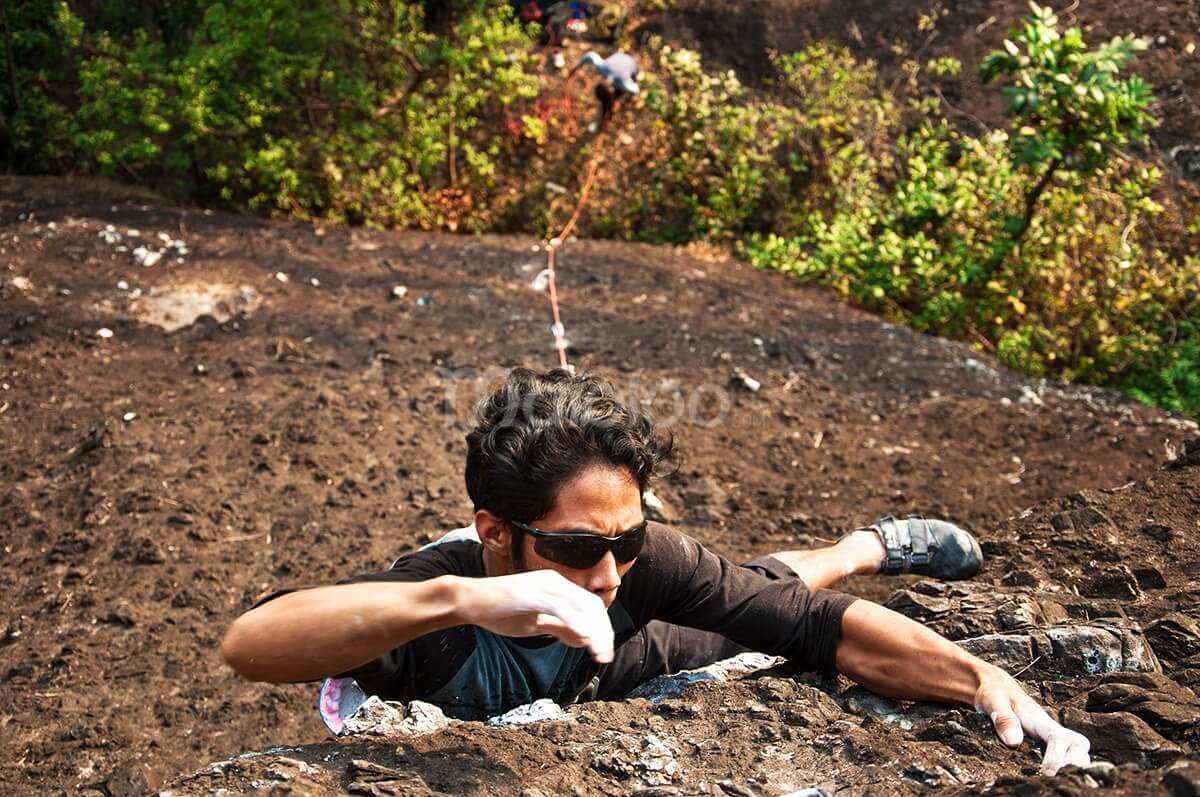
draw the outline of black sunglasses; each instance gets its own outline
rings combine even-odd
[[[534,537],[533,547],[538,556],[573,569],[588,569],[597,564],[611,550],[617,563],[624,564],[630,562],[638,556],[645,543],[647,527],[646,521],[619,535],[611,537],[588,531],[562,531],[548,532],[520,522],[510,520],[506,522]]]

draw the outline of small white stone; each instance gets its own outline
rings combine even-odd
[[[107,339],[112,338],[114,333],[110,329],[106,328],[99,328],[95,334],[99,337],[103,339]]]
[[[309,282],[312,287],[319,287],[320,283],[319,279],[315,278],[310,278]]]
[[[140,231],[136,229],[127,229],[125,235],[128,237],[140,237]]]
[[[125,291],[129,289],[129,284],[124,280],[120,280],[117,284],[117,288],[122,291]]]
[[[486,724],[496,727],[504,727],[528,724],[541,721],[570,721],[575,719],[568,714],[553,700],[546,698],[542,698],[532,703],[519,706],[499,716],[490,718]]]
[[[165,243],[169,244],[172,240],[170,235],[164,232],[160,232],[157,236],[159,240]]]
[[[285,283],[289,282],[289,278],[287,274],[281,271],[275,273],[274,278],[281,283]]]
[[[162,257],[162,253],[139,246],[133,253],[135,260],[144,267],[151,267],[158,263]]]
[[[132,421],[137,418],[137,413],[130,411],[132,412],[127,412],[122,416],[122,420],[127,423]]]
[[[393,297],[398,298],[403,298],[407,294],[408,290],[407,286],[400,285],[396,285],[391,289],[391,293]]]
[[[734,372],[732,380],[733,385],[754,393],[758,392],[761,387],[761,383],[738,368]]]
[[[1031,386],[1026,385],[1021,387],[1021,396],[1018,401],[1023,404],[1031,404],[1035,406],[1044,406],[1044,402],[1040,396]]]

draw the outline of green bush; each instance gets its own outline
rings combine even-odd
[[[77,66],[76,56],[82,32],[78,19],[71,14],[65,2],[50,2],[46,0],[5,0],[4,9],[6,57],[0,60],[5,72],[0,91],[0,126],[10,167],[29,172],[63,172],[72,170],[76,156],[71,134]],[[8,74],[9,65],[13,66],[13,74]]]
[[[295,216],[394,226],[482,226],[503,140],[499,124],[480,127],[482,116],[497,117],[499,107],[536,93],[536,79],[526,70],[527,34],[512,20],[509,5],[476,1],[457,4],[451,34],[441,38],[425,30],[420,6],[398,1],[382,5],[353,3],[297,4],[280,0],[205,2],[193,33],[177,50],[140,28],[124,38],[105,30],[85,35],[78,82],[79,109],[73,128],[73,146],[102,170],[192,195]]]
[[[1058,38],[1053,17],[1037,8],[1019,37],[1031,55],[992,57],[984,68],[990,75],[1011,74],[1020,89],[1012,92],[1015,118],[1012,131],[972,139],[935,116],[889,148],[863,144],[863,135],[838,151],[828,170],[832,207],[813,208],[798,234],[749,235],[740,249],[753,264],[777,268],[829,285],[852,301],[931,333],[963,339],[995,354],[1005,364],[1034,375],[1120,386],[1144,400],[1198,414],[1195,320],[1200,316],[1200,264],[1194,259],[1173,259],[1142,244],[1147,220],[1164,212],[1152,197],[1161,175],[1114,153],[1118,145],[1144,136],[1150,95],[1143,82],[1116,76],[1135,45],[1127,38],[1088,52],[1076,30]],[[1070,97],[1054,99],[1060,86]]]
[[[747,93],[732,71],[716,74],[706,72],[697,53],[653,43],[653,67],[644,79],[644,109],[649,118],[643,129],[639,150],[621,178],[621,186],[609,194],[608,223],[629,237],[678,243],[696,239],[730,240],[763,216],[765,198],[786,185],[786,180],[775,167],[784,110],[770,104],[748,102]],[[619,201],[636,187],[641,200],[633,204]]]
[[[873,62],[859,62],[844,48],[823,44],[773,57],[777,78],[767,86],[745,87],[732,72],[708,72],[696,53],[651,42],[641,48],[643,92],[621,110],[580,228],[595,235],[675,244],[701,239],[735,247],[752,262],[829,285],[847,299],[928,332],[963,339],[1030,374],[1118,386],[1144,400],[1199,415],[1200,262],[1194,256],[1200,225],[1153,201],[1161,176],[1120,151],[1151,127],[1149,86],[1122,73],[1140,43],[1128,36],[1089,50],[1077,29],[1060,32],[1054,14],[1037,6],[1018,32],[982,65],[984,79],[1003,83],[1013,117],[1010,129],[973,138],[942,119],[935,79],[959,73],[959,61],[911,54],[901,67],[903,98],[882,86]],[[1,92],[10,161],[27,171],[101,171],[194,199],[290,216],[390,226],[556,233],[574,208],[595,140],[582,130],[595,112],[587,78],[567,87],[573,103],[562,103],[563,83],[538,73],[527,33],[512,20],[508,3],[454,0],[440,35],[429,29],[419,5],[405,2],[297,4],[274,0],[195,0],[144,7],[111,0],[71,7],[56,0],[15,0],[4,7],[17,67]]]

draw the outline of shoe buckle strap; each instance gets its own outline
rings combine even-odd
[[[929,545],[929,530],[928,523],[921,515],[910,515],[907,520],[911,539],[911,562],[916,565],[923,565],[928,563],[930,558]]]
[[[904,571],[906,555],[906,547],[902,542],[895,520],[891,515],[883,518],[876,524],[880,531],[886,551],[886,560],[882,571],[886,573],[899,573]]]

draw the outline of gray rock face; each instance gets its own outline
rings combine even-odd
[[[347,771],[349,782],[345,790],[350,794],[359,795],[366,797],[432,797],[435,793],[420,777],[412,773],[366,760],[357,759],[350,762]]]
[[[384,701],[373,695],[359,707],[356,712],[345,720],[343,733],[350,736],[387,737],[422,735],[436,732],[448,726],[455,721],[446,717],[439,707],[420,701],[413,701],[406,705],[400,703]]]
[[[923,581],[895,592],[885,603],[887,607],[929,626],[948,638],[955,641],[991,634],[1062,623],[1070,618],[1063,604],[1055,600],[1056,593],[1039,592],[1024,586],[997,587],[966,582],[947,583],[931,581]]]
[[[1152,651],[1135,627],[1124,627],[1115,624],[1065,625],[1012,633],[991,634],[959,641],[960,645],[972,653],[1013,673],[1032,670],[1040,675],[1079,676],[1123,671],[1144,672],[1160,672],[1161,668]]]
[[[702,668],[659,677],[646,682],[635,689],[627,696],[631,698],[644,698],[656,703],[679,695],[691,684],[707,681],[725,681],[737,676],[766,669],[783,663],[784,659],[755,652],[748,652],[712,664]]]
[[[591,766],[598,771],[624,780],[633,778],[649,786],[662,786],[681,779],[682,771],[676,757],[679,752],[677,744],[671,739],[650,734],[641,739],[627,734],[614,732],[608,735],[608,742],[593,757]]]
[[[431,704],[414,700],[407,705],[407,711],[408,715],[403,724],[403,729],[407,735],[416,735],[433,733],[447,727],[455,721],[446,717],[440,708]]]
[[[384,701],[378,697],[372,695],[344,722],[343,732],[348,735],[371,736],[395,736],[403,734],[403,724],[405,720],[405,707],[402,703]]]
[[[1060,513],[1050,517],[1050,523],[1057,532],[1081,532],[1100,524],[1111,524],[1110,520],[1099,510],[1091,506],[1086,506],[1082,508]]]
[[[884,605],[928,625],[974,654],[1011,672],[1034,671],[1037,675],[1080,676],[1122,671],[1160,672],[1161,666],[1137,624],[1113,617],[1084,623],[1073,623],[1066,602],[1075,597],[1068,592],[1039,593],[1028,587],[996,587],[984,584],[920,582],[907,589],[896,591]],[[1134,575],[1125,568],[1119,568],[1119,592],[1126,597],[1138,589]],[[1063,604],[1054,599],[1061,595]]]
[[[566,713],[557,703],[547,698],[543,698],[532,703],[517,707],[500,716],[489,719],[486,724],[496,727],[501,727],[527,724],[540,721],[573,720],[572,716]]]

